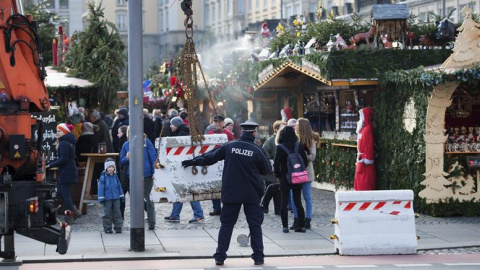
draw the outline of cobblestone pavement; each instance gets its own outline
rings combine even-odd
[[[164,217],[170,215],[172,204],[166,203],[161,203],[155,204],[157,221],[156,230],[201,229],[214,229],[220,227],[219,216],[208,216],[212,209],[212,204],[210,200],[201,202],[204,213],[205,219],[197,224],[189,224],[187,221],[194,217],[190,205],[186,202],[182,210],[180,223],[172,223],[164,221]],[[313,188],[312,191],[313,204],[312,227],[315,228],[331,226],[328,220],[334,217],[335,211],[335,198],[333,192],[321,190]],[[100,204],[88,205],[87,214],[76,220],[72,227],[72,231],[102,231],[101,218],[103,210]],[[480,217],[456,217],[438,218],[422,215],[416,221],[417,225],[457,224],[480,224]],[[263,227],[270,228],[281,228],[281,223],[280,216],[274,215],[273,202],[270,202],[270,213],[265,215]],[[247,228],[248,224],[242,211],[235,228]],[[124,229],[128,231],[130,227],[128,197],[127,200],[127,207],[125,215]],[[293,214],[290,214],[290,220],[293,220]]]

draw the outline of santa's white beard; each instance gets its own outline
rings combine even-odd
[[[288,120],[287,116],[286,115],[286,114],[282,108],[281,112],[282,120],[283,122],[287,122]]]
[[[357,123],[356,133],[359,134],[364,125],[364,122],[361,118]]]

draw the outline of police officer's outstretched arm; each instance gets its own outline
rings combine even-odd
[[[218,148],[217,148],[202,155],[194,158],[190,160],[186,160],[182,161],[182,165],[183,167],[196,166],[208,166],[214,164],[219,161],[224,159],[225,157],[225,152],[223,148],[225,148],[222,146]]]

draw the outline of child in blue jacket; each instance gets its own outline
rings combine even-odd
[[[102,218],[103,227],[105,233],[109,234],[113,233],[112,228],[112,223],[113,221],[113,226],[116,233],[122,233],[123,220],[121,215],[120,206],[120,202],[125,200],[124,194],[118,177],[116,174],[116,169],[115,160],[109,157],[104,164],[105,171],[101,173],[98,185],[98,199],[100,203],[104,206],[104,212]]]

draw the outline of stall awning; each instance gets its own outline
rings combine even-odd
[[[93,86],[93,85],[94,84],[87,80],[73,77],[68,77],[68,74],[55,70],[51,67],[46,67],[47,76],[45,80],[45,84],[47,88],[51,87],[52,88],[66,88],[71,86],[73,88],[81,88]]]
[[[304,60],[301,66],[290,61],[288,61],[283,64],[275,69],[271,65],[264,69],[258,76],[258,83],[253,86],[255,91],[263,89],[272,89],[276,88],[279,89],[292,88],[299,87],[305,79],[309,77],[326,84],[330,82],[321,76],[319,68],[315,65],[308,61]]]
[[[378,85],[379,83],[377,78],[372,78],[368,79],[362,78],[352,78],[348,79],[335,79],[330,81],[329,85],[332,86],[365,86]]]

